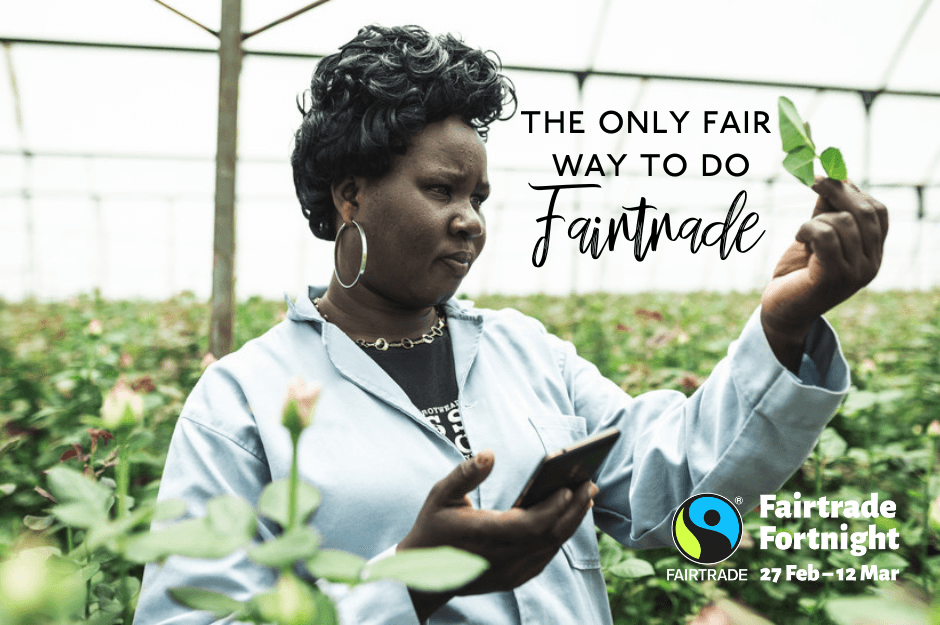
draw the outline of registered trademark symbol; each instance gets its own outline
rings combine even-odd
[[[736,498],[735,496],[735,502],[737,505],[741,505],[743,503],[743,499],[741,496],[737,496]]]

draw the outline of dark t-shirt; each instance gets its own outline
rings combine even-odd
[[[458,404],[458,391],[453,352],[448,329],[444,326],[442,335],[429,344],[421,343],[410,349],[396,347],[383,351],[363,346],[364,351],[375,360],[406,393],[428,422],[439,432],[451,441],[466,458],[472,457],[472,453],[463,426]]]

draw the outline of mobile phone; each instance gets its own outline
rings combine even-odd
[[[517,499],[514,507],[528,508],[538,503],[562,487],[574,489],[590,479],[601,464],[620,435],[619,428],[612,427],[571,445],[547,454],[538,465]]]

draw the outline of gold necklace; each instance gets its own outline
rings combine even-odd
[[[422,344],[432,344],[437,337],[443,336],[443,330],[446,326],[446,319],[435,306],[435,310],[438,315],[438,320],[429,330],[420,337],[412,339],[408,338],[403,338],[400,342],[390,343],[384,338],[379,338],[372,342],[367,342],[362,339],[357,339],[355,344],[365,348],[374,348],[380,351],[386,351],[391,347],[400,347],[406,349],[411,349],[417,345]],[[320,310],[320,299],[318,296],[313,302],[316,309],[320,313],[324,320],[329,322],[329,317]]]

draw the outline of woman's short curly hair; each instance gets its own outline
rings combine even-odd
[[[489,123],[510,117],[515,111],[514,85],[500,71],[499,60],[482,51],[470,48],[451,34],[433,36],[419,26],[387,27],[373,25],[362,28],[354,39],[320,61],[312,77],[309,108],[303,100],[298,104],[304,119],[295,136],[295,144],[291,160],[296,192],[311,231],[321,239],[334,240],[336,232],[331,185],[349,175],[379,177],[389,170],[392,155],[404,153],[412,136],[430,123],[458,114],[485,138]],[[504,108],[511,104],[514,108],[504,115]]]

